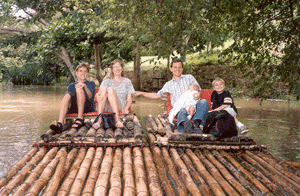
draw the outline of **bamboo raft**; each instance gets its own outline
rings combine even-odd
[[[300,195],[300,164],[296,162],[288,162],[277,157],[270,153],[265,146],[257,144],[251,137],[239,136],[218,141],[211,135],[205,134],[179,134],[168,122],[165,116],[147,116],[141,124],[135,115],[122,116],[126,128],[122,130],[101,130],[101,134],[93,130],[89,129],[90,123],[86,122],[86,126],[76,132],[72,129],[67,129],[61,134],[54,134],[49,131],[42,135],[42,140],[34,144],[31,150],[10,169],[0,180],[0,195],[70,195],[74,196],[105,195],[113,196],[122,195],[135,195],[139,196],[158,195],[193,195],[197,196],[206,195],[295,195]]]

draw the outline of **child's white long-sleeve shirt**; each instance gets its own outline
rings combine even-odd
[[[171,124],[173,124],[173,120],[174,118],[180,110],[180,109],[185,108],[188,112],[189,107],[194,106],[194,108],[198,100],[194,100],[194,99],[193,95],[199,91],[195,91],[187,90],[187,91],[183,93],[175,103],[170,113],[168,118]]]

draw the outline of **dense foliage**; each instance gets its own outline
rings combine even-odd
[[[3,50],[1,59],[8,58],[0,63],[0,71],[7,74],[7,79],[24,68],[37,71],[30,71],[34,75],[38,74],[42,76],[37,83],[50,84],[50,80],[58,80],[60,75],[71,76],[75,79],[74,68],[80,61],[87,61],[96,66],[96,77],[100,82],[103,77],[100,72],[113,58],[122,58],[128,61],[134,60],[137,78],[139,74],[140,56],[149,54],[161,57],[171,57],[176,51],[184,60],[187,54],[204,51],[208,54],[215,48],[222,45],[230,38],[234,43],[221,53],[219,64],[230,58],[251,82],[248,87],[253,89],[254,96],[261,97],[271,97],[283,93],[298,96],[300,87],[299,82],[300,77],[299,62],[300,58],[299,51],[300,19],[299,15],[300,2],[296,0],[283,1],[279,0],[189,0],[175,1],[171,0],[157,1],[138,1],[126,0],[100,1],[92,0],[84,1],[72,0],[52,1],[24,0],[1,0],[0,13],[0,36],[2,47],[10,47],[10,52],[21,47],[26,48],[14,57],[6,57]],[[17,18],[15,12],[19,10],[27,12],[27,18]],[[200,66],[192,62],[189,66]],[[14,60],[19,63],[8,64]],[[26,79],[29,83],[35,81]]]

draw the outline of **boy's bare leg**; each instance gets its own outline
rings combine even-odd
[[[58,122],[62,123],[63,125],[65,122],[65,118],[68,110],[69,104],[71,100],[71,95],[68,93],[66,93],[63,98],[61,102],[61,104],[59,114],[59,118]]]
[[[120,125],[121,121],[119,117],[119,111],[121,110],[120,101],[119,101],[116,93],[113,88],[109,87],[107,92],[108,92],[108,99],[112,110],[115,114],[116,126],[119,127],[123,127],[123,126],[121,123]]]
[[[78,118],[83,119],[84,108],[86,97],[85,99],[85,94],[83,88],[76,88],[76,94],[77,102],[78,114]]]

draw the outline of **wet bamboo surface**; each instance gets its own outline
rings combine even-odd
[[[63,147],[43,148],[33,147],[31,151],[26,154],[26,162],[17,162],[7,174],[2,177],[0,195],[100,195],[197,195],[300,195],[300,168],[293,166],[272,154],[265,149],[252,151],[248,150],[241,151],[227,150],[209,150],[185,148],[161,147],[155,146],[117,147],[92,147],[70,148]]]
[[[90,196],[94,195],[115,196],[121,195],[128,196],[134,195],[141,196],[163,195],[172,196],[231,195],[300,195],[300,168],[298,162],[289,162],[275,156],[268,151],[266,147],[257,144],[250,138],[236,138],[223,141],[216,141],[209,135],[198,134],[184,135],[176,133],[168,123],[166,119],[160,116],[154,117],[150,116],[145,119],[145,137],[135,137],[131,134],[131,138],[109,138],[97,140],[96,131],[94,137],[77,136],[83,133],[87,134],[86,129],[72,138],[61,138],[55,141],[42,141],[33,145],[32,149],[21,159],[13,165],[6,175],[0,178],[0,195],[70,195],[75,196],[79,195]],[[126,123],[129,128],[138,126],[141,132],[141,126],[133,115]]]

